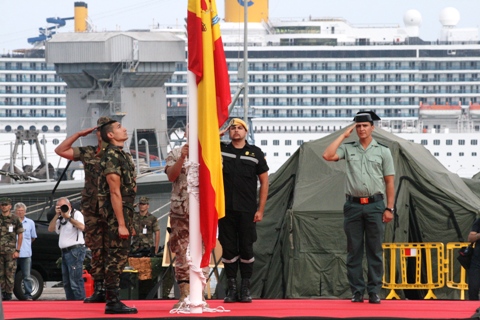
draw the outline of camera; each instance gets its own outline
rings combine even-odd
[[[60,207],[61,212],[66,213],[70,210],[69,206],[65,204]]]

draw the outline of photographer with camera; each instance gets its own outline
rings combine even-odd
[[[85,227],[84,222],[84,218],[81,212],[74,209],[67,198],[59,198],[56,204],[54,217],[49,223],[48,231],[59,233],[59,246],[62,252],[62,280],[67,300],[83,300],[85,296],[84,282],[82,277],[83,271],[83,262],[86,254],[86,250],[83,232]]]

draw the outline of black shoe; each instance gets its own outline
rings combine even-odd
[[[135,308],[131,308],[122,303],[123,302],[118,301],[118,302],[111,303],[107,303],[105,309],[105,314],[134,314],[138,313],[137,309]]]
[[[226,295],[224,299],[224,303],[233,303],[238,301],[237,292],[237,288],[236,279],[234,278],[229,278],[228,280],[227,278],[228,285]]]
[[[357,293],[354,294],[351,300],[353,302],[363,302],[363,300],[364,302],[363,295],[357,292]]]
[[[240,302],[251,303],[252,301],[252,299],[250,291],[250,280],[246,278],[247,279],[242,279],[240,291],[240,296],[239,300]]]
[[[380,304],[381,302],[381,300],[379,296],[377,295],[379,294],[374,293],[370,293],[369,296],[369,303]]]
[[[6,301],[11,301],[12,299],[12,293],[5,293],[3,297],[3,300]]]
[[[95,291],[91,296],[84,299],[84,303],[105,303],[106,301],[106,296],[105,291]]]

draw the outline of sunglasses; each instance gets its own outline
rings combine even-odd
[[[11,204],[8,203],[4,203],[0,204],[0,206],[7,206]]]

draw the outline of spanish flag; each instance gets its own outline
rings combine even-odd
[[[224,190],[220,146],[219,128],[228,119],[228,106],[231,101],[231,97],[227,65],[222,43],[219,25],[220,19],[218,15],[215,0],[188,0],[187,30],[188,34],[188,69],[195,74],[198,93],[198,130],[199,152],[199,191],[200,229],[205,248],[200,267],[208,266],[211,252],[215,248],[218,220],[225,215]]]

